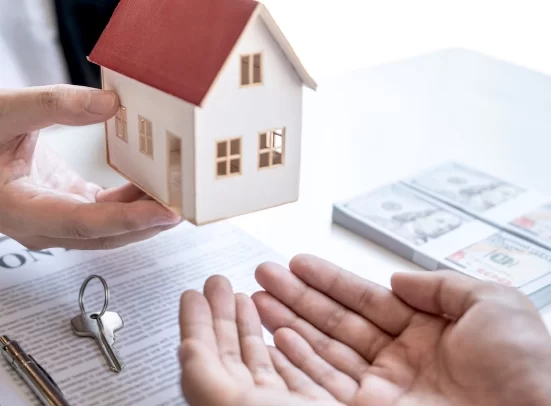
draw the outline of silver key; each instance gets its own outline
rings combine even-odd
[[[77,336],[94,338],[108,365],[111,370],[116,372],[120,372],[124,366],[117,351],[114,346],[115,340],[115,332],[123,328],[124,322],[118,313],[114,312],[108,312],[107,309],[109,297],[109,290],[107,284],[101,276],[92,275],[85,280],[81,287],[79,295],[79,306],[82,313],[71,320],[71,325],[74,331]],[[98,278],[103,283],[105,301],[101,312],[97,313],[86,312],[83,301],[84,291],[89,281],[94,278]]]
[[[121,361],[118,351],[114,348],[115,336],[115,332],[121,329],[124,325],[121,317],[116,312],[105,312],[100,319],[97,314],[91,313],[81,314],[75,317],[71,320],[71,324],[74,331],[77,336],[94,338],[108,365],[111,370],[120,373],[125,364]]]

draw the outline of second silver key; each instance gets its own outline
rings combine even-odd
[[[124,366],[117,351],[114,346],[115,338],[115,332],[121,329],[124,325],[121,317],[115,312],[106,311],[101,317],[101,319],[97,317],[97,314],[89,313],[82,313],[71,320],[71,324],[74,331],[77,336],[94,338],[100,349],[110,369],[116,372],[120,372]]]

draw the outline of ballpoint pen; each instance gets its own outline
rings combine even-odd
[[[0,336],[0,348],[3,356],[25,382],[41,402],[46,406],[70,406],[58,386],[46,371],[35,361],[31,355],[26,353],[16,341],[10,339],[6,336]]]

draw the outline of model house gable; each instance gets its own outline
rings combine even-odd
[[[266,54],[267,50],[265,44],[261,44],[256,47],[240,51],[240,43],[247,40],[247,36],[256,35],[260,25],[268,32],[271,38],[277,45],[277,56],[285,59],[300,82],[301,86],[305,86],[311,89],[315,90],[317,85],[307,72],[273,18],[265,6],[261,3],[257,3],[256,7],[233,49],[230,53],[217,78],[213,83],[202,102],[201,107],[205,106],[210,95],[217,85],[219,77],[230,64],[238,64],[239,69],[235,77],[237,85],[242,89],[252,88],[264,85],[266,80],[267,66],[270,62]],[[234,55],[237,51],[238,55]]]
[[[296,201],[299,176],[302,129],[302,104],[304,83],[279,42],[263,19],[258,17],[251,20],[240,38],[201,108],[196,110],[197,188],[197,220],[202,222],[206,219],[231,217],[241,210],[249,212],[258,207],[278,206],[281,201]],[[241,85],[243,55],[261,54],[261,83]],[[230,140],[240,138],[240,148],[237,154],[226,155],[227,148],[218,148]],[[219,162],[224,160],[229,167],[224,165]],[[232,190],[243,191],[241,195]]]

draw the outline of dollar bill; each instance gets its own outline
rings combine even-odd
[[[372,191],[355,198],[333,204],[333,221],[351,231],[360,235],[427,270],[436,271],[443,269],[452,269],[478,279],[488,280],[516,288],[529,296],[538,309],[551,303],[551,250],[528,239],[484,220],[488,213],[478,216],[469,213],[417,189],[399,182]],[[517,226],[551,238],[551,203],[513,221]]]
[[[524,192],[523,188],[493,177],[489,175],[452,161],[429,170],[405,182],[406,183],[458,207],[476,213],[481,213],[509,201]]]
[[[515,218],[508,223],[512,226],[518,228],[531,235],[539,238],[551,246],[551,203],[542,206],[528,213]]]
[[[349,210],[354,212],[365,220],[377,225],[393,235],[398,236],[417,246],[420,246],[445,235],[458,228],[463,224],[471,219],[452,210],[432,203],[424,199],[410,189],[400,184],[392,184],[378,189],[349,201],[344,206]]]
[[[551,252],[504,232],[499,232],[486,239],[460,250],[449,256],[447,260],[457,265],[466,273],[481,279],[490,280],[508,286],[519,288],[551,272]]]

